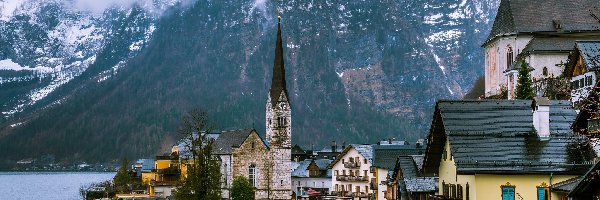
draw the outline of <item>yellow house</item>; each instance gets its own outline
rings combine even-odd
[[[166,197],[171,196],[172,192],[171,192],[176,186],[178,182],[183,177],[187,175],[187,166],[193,163],[193,160],[182,159],[179,155],[179,151],[177,146],[174,146],[170,155],[166,156],[156,156],[154,163],[154,168],[149,172],[143,172],[141,177],[142,183],[148,186],[148,192],[151,196],[162,197]]]
[[[481,199],[500,199],[504,200],[529,199],[566,199],[564,193],[556,193],[550,187],[555,184],[583,175],[591,166],[591,158],[573,156],[579,153],[577,147],[581,145],[577,137],[572,134],[570,127],[576,115],[569,101],[550,101],[544,98],[534,98],[534,100],[485,100],[437,101],[428,140],[428,144],[422,173],[439,176],[437,198],[446,198],[472,200]]]

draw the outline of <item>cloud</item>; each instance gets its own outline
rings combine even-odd
[[[147,11],[154,14],[160,14],[170,7],[178,3],[185,7],[192,5],[197,0],[73,0],[73,4],[78,10],[89,11],[95,13],[103,13],[107,9],[113,7],[132,8],[135,4],[143,8]]]

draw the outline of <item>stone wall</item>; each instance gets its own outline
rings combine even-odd
[[[255,185],[257,189],[256,194],[256,199],[264,199],[268,197],[268,192],[265,192],[269,189],[270,181],[271,183],[270,176],[272,169],[269,153],[267,147],[262,141],[257,133],[253,131],[243,144],[233,150],[233,158],[232,177],[243,176],[247,178],[249,177],[249,169],[251,165],[256,165],[256,180]]]

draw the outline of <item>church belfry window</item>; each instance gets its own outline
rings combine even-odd
[[[543,76],[548,76],[548,68],[546,67],[544,67],[542,72]]]
[[[507,49],[506,60],[507,58],[506,69],[507,69],[511,66],[514,60],[514,53],[512,47],[508,46]]]
[[[249,176],[248,174],[250,184],[254,187],[256,186],[256,166],[253,164],[251,164],[249,168]]]

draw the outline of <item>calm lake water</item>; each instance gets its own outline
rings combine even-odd
[[[80,187],[91,183],[100,182],[112,179],[116,172],[0,172],[0,200],[31,200],[36,199],[61,200],[82,199],[79,193]]]

